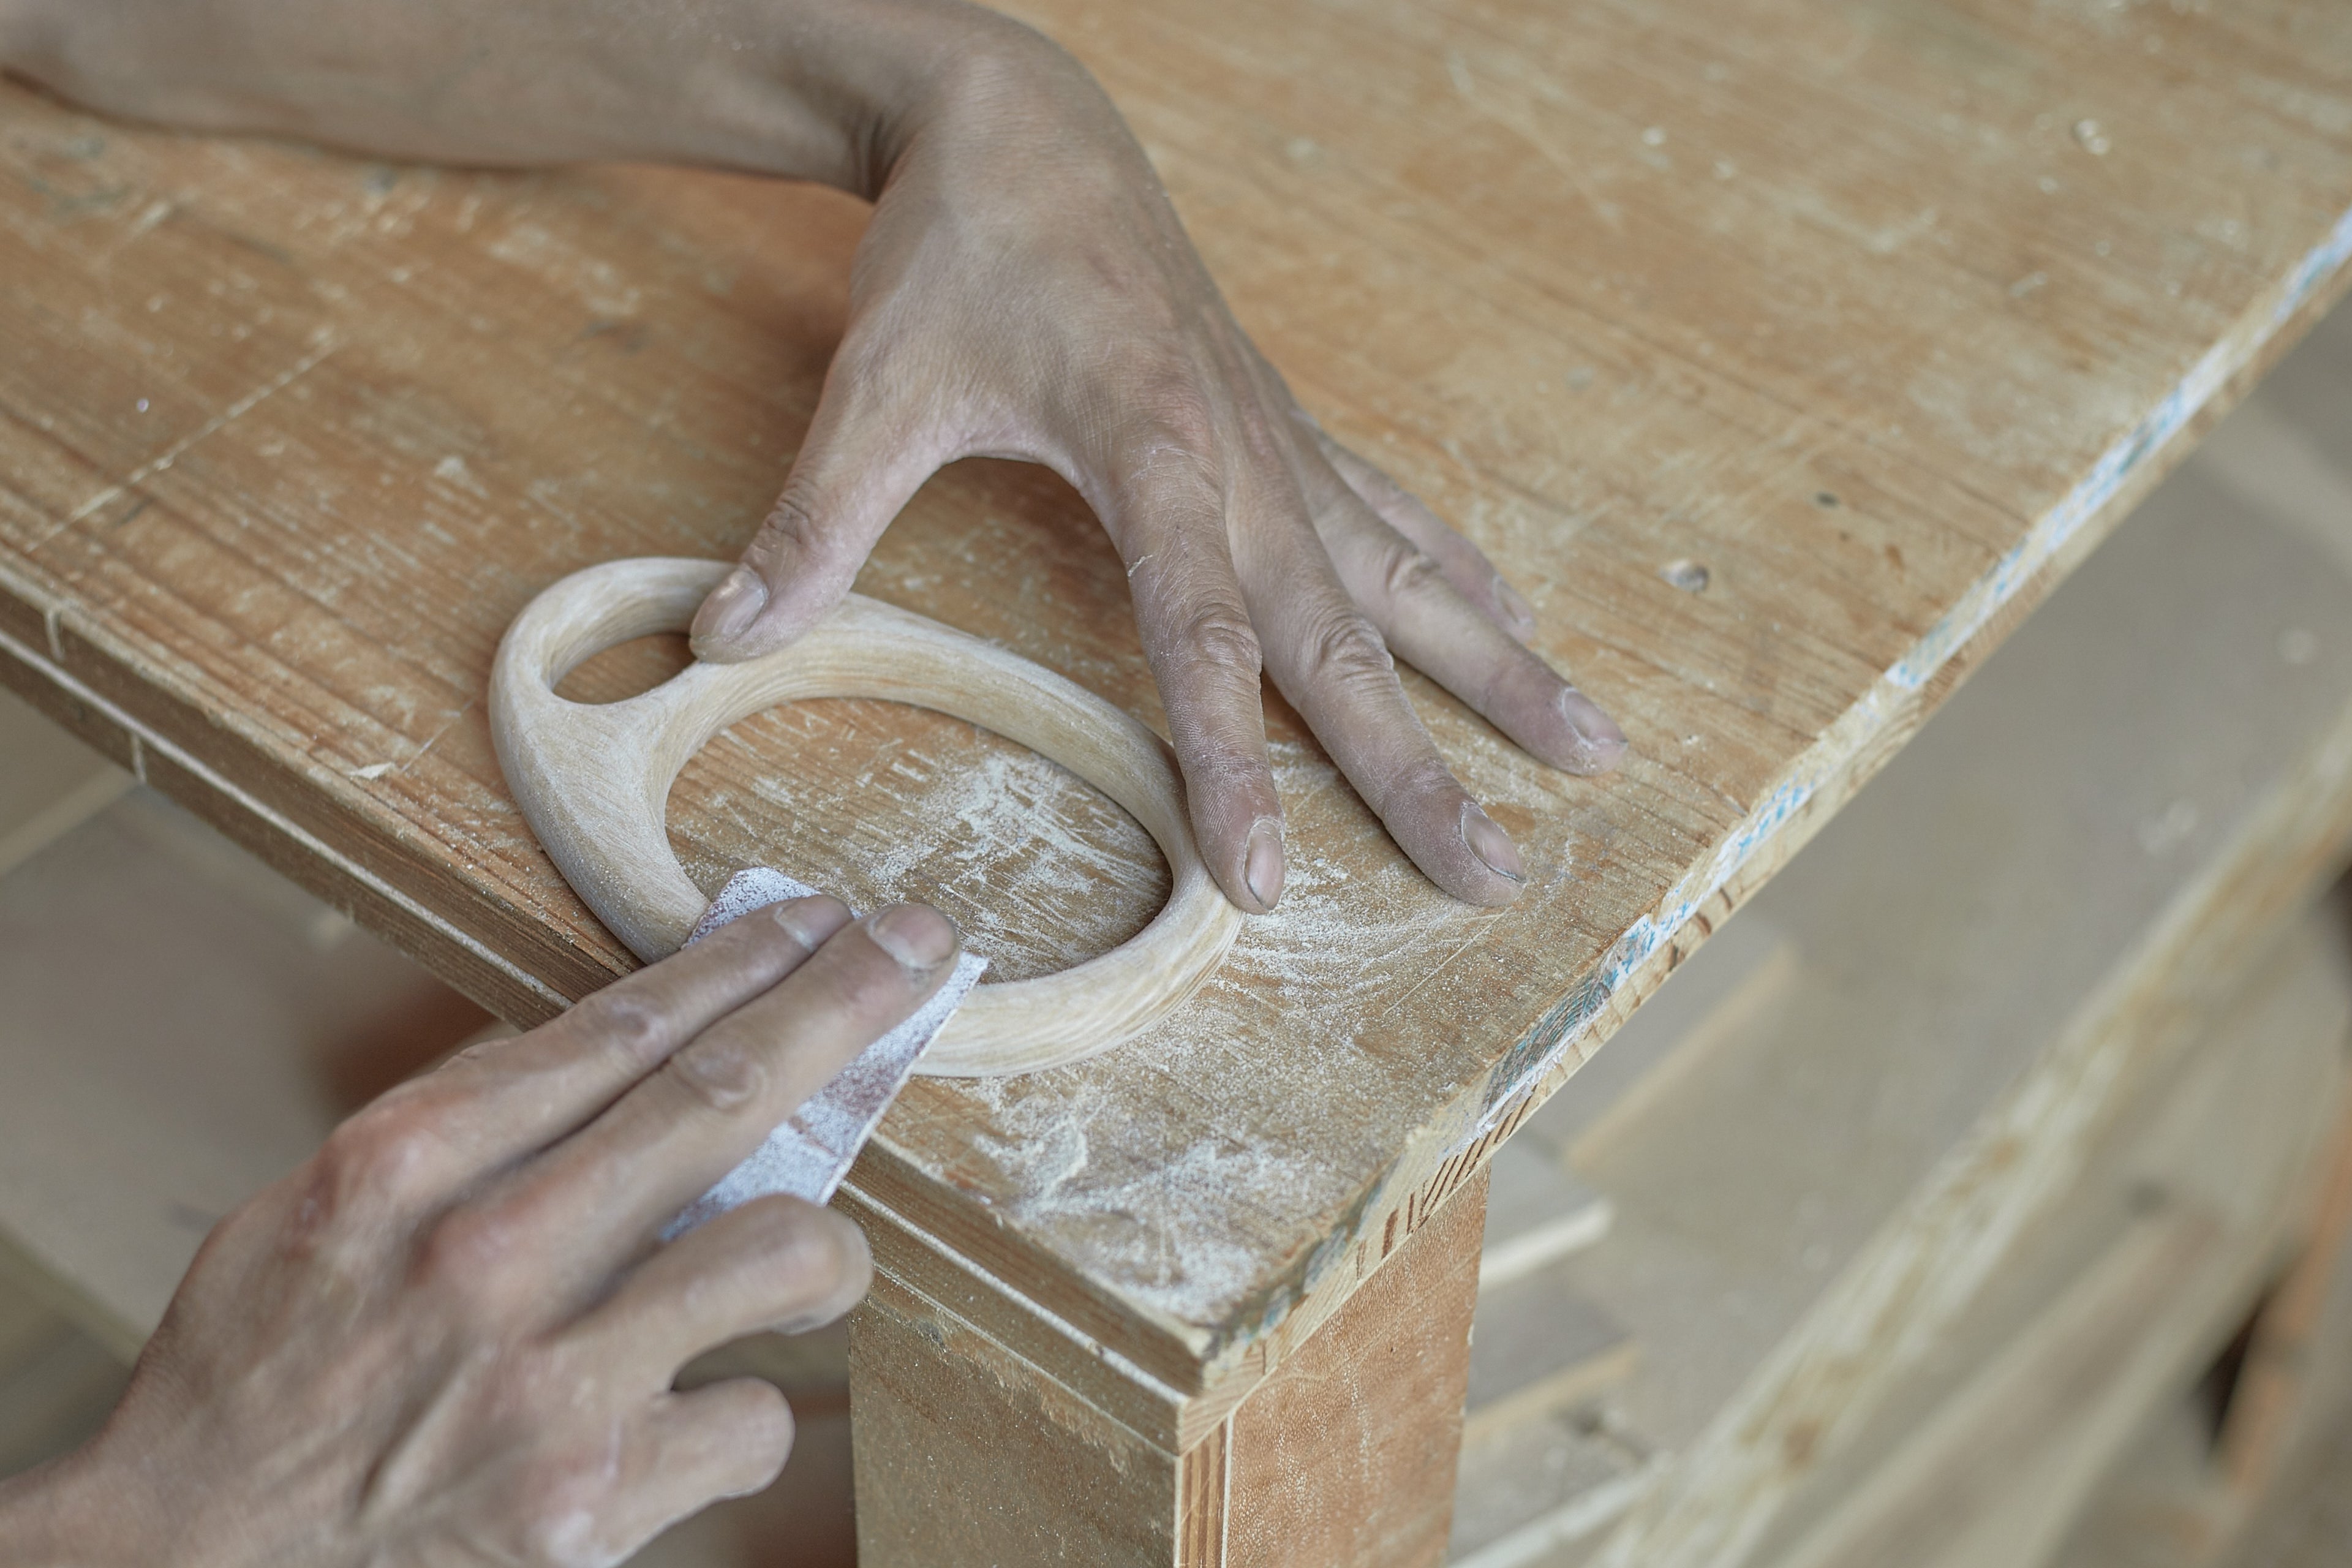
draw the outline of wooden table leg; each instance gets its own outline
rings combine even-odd
[[[1311,1337],[1182,1453],[1171,1452],[957,1319],[887,1283],[853,1320],[851,1369],[860,1562],[864,1568],[1064,1563],[1144,1568],[1434,1568],[1443,1563],[1451,1515],[1486,1188],[1483,1171],[1451,1195]]]

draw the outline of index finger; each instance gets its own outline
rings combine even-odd
[[[479,1202],[476,1217],[493,1248],[509,1254],[519,1246],[539,1254],[525,1272],[553,1294],[591,1289],[618,1263],[649,1243],[660,1227],[749,1156],[796,1108],[873,1041],[912,1014],[948,978],[959,943],[952,922],[927,907],[902,903],[845,927],[786,979],[711,1025],[582,1131],[532,1162],[503,1189]]]
[[[349,1126],[363,1130],[367,1122],[430,1127],[436,1168],[413,1173],[425,1196],[444,1196],[574,1133],[704,1030],[791,974],[852,918],[839,900],[819,896],[779,903],[733,921],[690,947],[593,994],[540,1028],[476,1047],[386,1094],[353,1117]]]

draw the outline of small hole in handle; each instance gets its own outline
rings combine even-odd
[[[588,658],[570,670],[553,688],[556,696],[581,704],[602,705],[625,700],[659,686],[695,662],[688,638],[683,633],[658,633],[625,640]]]

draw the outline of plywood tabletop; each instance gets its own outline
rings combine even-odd
[[[1287,897],[1181,1015],[1108,1058],[1021,1079],[917,1085],[854,1178],[855,1201],[1181,1393],[1246,1383],[1325,1315],[1709,928],[1803,840],[2338,287],[2352,237],[2352,11],[2327,4],[1861,3],[1548,5],[1534,0],[1094,6],[1055,0],[1020,8],[1094,66],[1133,121],[1239,314],[1320,417],[1466,529],[1537,605],[1544,649],[1624,722],[1633,754],[1618,776],[1586,782],[1537,765],[1424,680],[1407,682],[1442,745],[1535,868],[1527,895],[1503,913],[1453,904],[1412,871],[1278,699],[1271,721],[1294,857]],[[499,781],[482,705],[490,652],[511,616],[555,577],[618,555],[733,553],[778,489],[837,332],[863,208],[826,191],[656,169],[507,175],[370,165],[285,147],[131,131],[6,87],[0,124],[0,675],[512,1017],[539,1017],[629,966],[537,849]],[[1011,975],[1058,968],[1139,928],[1166,874],[1136,825],[1045,763],[954,721],[882,705],[828,701],[747,721],[690,764],[670,803],[673,839],[703,885],[761,860],[845,893],[938,900]],[[888,533],[858,586],[1003,642],[1159,722],[1117,559],[1074,495],[1041,470],[972,461],[937,479]],[[616,693],[680,656],[643,645],[573,678]]]

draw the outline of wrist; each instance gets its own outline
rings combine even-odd
[[[850,0],[777,26],[761,46],[736,57],[751,72],[704,98],[705,117],[695,132],[709,142],[679,152],[683,161],[719,163],[751,172],[816,180],[867,199],[877,199],[903,154],[928,126],[956,118],[977,102],[1040,99],[1067,80],[1092,82],[1081,66],[1047,37],[1011,17],[964,0]]]

